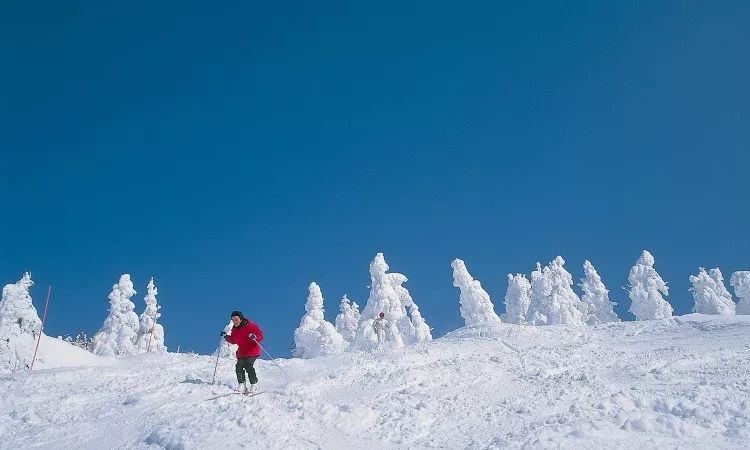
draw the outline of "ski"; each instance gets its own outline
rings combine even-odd
[[[248,397],[252,397],[268,392],[266,391],[260,391],[251,393],[243,394]]]
[[[260,392],[247,393],[237,392],[233,392],[217,395],[217,396],[206,399],[206,401],[215,400],[223,397],[227,397],[233,395],[243,395],[247,397],[252,397],[268,392],[266,391],[258,391]]]

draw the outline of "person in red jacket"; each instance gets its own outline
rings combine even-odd
[[[233,325],[232,331],[229,335],[222,331],[221,334],[228,343],[238,345],[236,353],[237,360],[236,367],[236,374],[239,385],[238,390],[243,393],[247,394],[255,391],[258,380],[256,372],[253,366],[255,361],[261,354],[261,348],[259,344],[263,339],[263,335],[262,331],[258,325],[244,317],[240,311],[234,311],[230,314]],[[249,379],[250,386],[249,389],[245,381],[245,373],[246,371]]]

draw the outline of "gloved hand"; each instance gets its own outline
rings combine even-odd
[[[255,341],[257,337],[254,333],[250,333],[249,336],[250,339],[254,341]]]
[[[227,335],[228,334],[224,331],[221,331],[220,336],[222,337],[226,337]]]

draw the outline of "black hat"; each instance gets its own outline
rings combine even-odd
[[[235,310],[236,311],[232,311],[232,314],[231,312],[230,317],[232,317],[236,316],[240,318],[240,319],[244,319],[244,317],[241,311]]]

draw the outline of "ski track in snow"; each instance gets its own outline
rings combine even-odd
[[[135,448],[214,449],[230,447],[311,449],[394,448],[458,448],[481,449],[520,448],[749,448],[750,438],[750,316],[725,317],[692,315],[656,321],[616,323],[589,328],[498,325],[463,328],[433,342],[405,349],[376,353],[352,353],[310,360],[265,360],[256,362],[264,394],[253,397],[232,395],[211,399],[235,387],[233,360],[221,359],[216,384],[210,384],[215,358],[189,354],[148,355],[128,360],[86,360],[83,367],[72,367],[72,355],[54,369],[52,350],[42,370],[0,375],[0,449],[36,448],[65,449]],[[42,342],[58,354],[66,350],[49,337]]]

